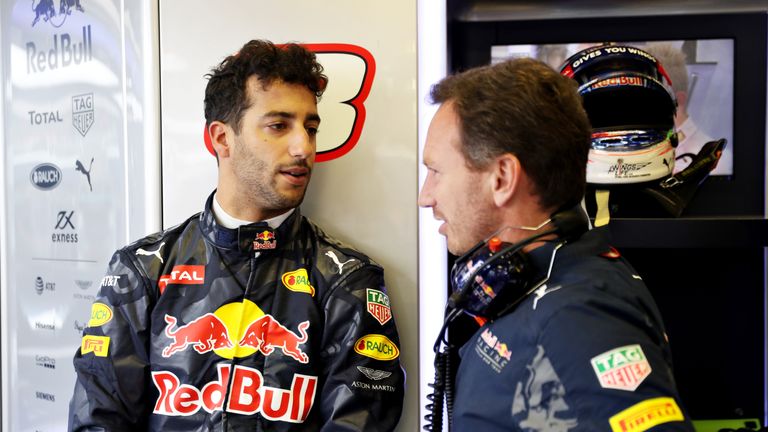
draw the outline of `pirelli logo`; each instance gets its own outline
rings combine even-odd
[[[620,412],[609,419],[610,424],[613,432],[644,432],[658,425],[674,421],[683,421],[684,417],[681,410],[673,398],[667,397],[659,397],[640,402]]]
[[[110,338],[107,336],[102,336],[86,335],[82,338],[81,347],[81,355],[93,352],[95,356],[101,357],[105,357],[107,356]]]

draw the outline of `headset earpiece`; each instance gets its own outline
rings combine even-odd
[[[451,283],[453,292],[448,301],[448,308],[459,308],[471,315],[493,319],[502,311],[508,310],[510,305],[515,304],[527,295],[532,281],[531,270],[527,254],[523,251],[524,247],[548,235],[556,234],[562,242],[579,236],[589,229],[589,221],[586,213],[579,204],[571,208],[553,214],[549,220],[555,228],[540,232],[515,244],[505,243],[495,236],[481,242],[456,260],[451,271]]]

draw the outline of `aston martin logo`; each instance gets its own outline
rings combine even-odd
[[[368,378],[376,381],[381,380],[387,378],[393,374],[390,372],[368,368],[367,367],[357,366],[357,369],[362,373]]]

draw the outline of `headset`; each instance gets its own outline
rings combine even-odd
[[[488,320],[493,320],[509,312],[549,277],[548,273],[542,281],[534,281],[535,276],[524,248],[537,241],[558,242],[550,262],[550,272],[557,248],[579,237],[590,228],[589,218],[580,203],[551,215],[549,219],[534,227],[520,226],[503,228],[480,242],[456,260],[451,271],[452,292],[446,306],[444,322],[434,346],[435,356],[435,382],[429,385],[435,390],[427,396],[429,402],[426,407],[431,412],[425,416],[426,423],[423,430],[432,431],[442,431],[442,414],[444,401],[447,408],[449,423],[452,416],[453,391],[450,361],[456,348],[445,337],[448,326],[462,313]],[[516,243],[502,242],[498,235],[509,229],[518,229],[537,233]],[[553,235],[557,238],[552,240],[543,238]]]

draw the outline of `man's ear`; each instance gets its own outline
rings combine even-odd
[[[505,153],[495,159],[492,163],[490,177],[492,194],[494,202],[497,206],[502,207],[509,203],[515,195],[520,193],[522,169],[519,159],[514,155],[510,153]]]
[[[208,126],[208,131],[211,139],[211,143],[215,151],[219,158],[228,158],[230,155],[230,141],[233,137],[234,133],[232,129],[227,125],[219,121],[213,121]]]

